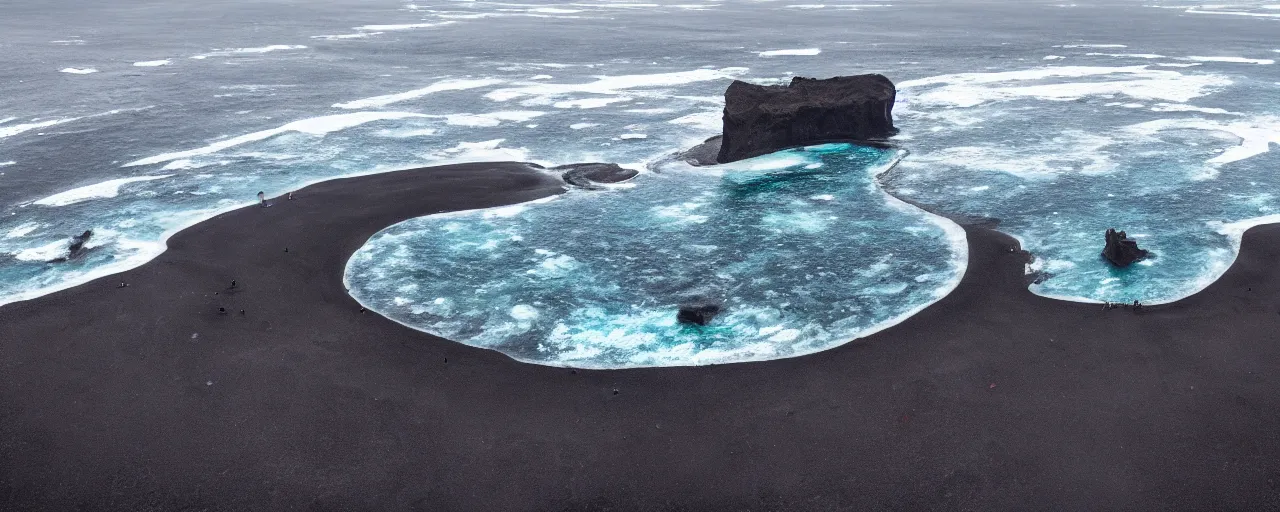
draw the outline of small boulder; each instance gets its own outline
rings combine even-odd
[[[1106,243],[1101,255],[1117,267],[1126,267],[1137,261],[1143,260],[1149,256],[1149,252],[1138,247],[1136,240],[1128,239],[1126,232],[1113,229],[1108,229],[1105,235]]]
[[[718,164],[718,156],[721,149],[723,135],[717,135],[708,139],[702,143],[689,149],[675,155],[675,159],[689,164],[693,166],[709,166]]]
[[[721,304],[712,301],[699,300],[684,303],[680,305],[677,317],[679,323],[687,324],[706,325],[711,322],[713,318],[721,312],[722,308]]]
[[[562,171],[561,177],[568,184],[579,188],[594,189],[600,184],[620,183],[631,179],[638,175],[638,171],[631,169],[624,168],[616,164],[608,163],[581,163],[555,167],[551,170]]]

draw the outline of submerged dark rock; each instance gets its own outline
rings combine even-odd
[[[555,167],[551,170],[562,171],[561,177],[567,184],[582,188],[599,188],[597,184],[607,184],[624,182],[633,178],[639,173],[635,170],[624,168],[616,164],[608,163],[581,163]]]
[[[1101,255],[1117,267],[1126,267],[1149,256],[1149,251],[1139,248],[1136,241],[1127,238],[1127,234],[1123,231],[1117,231],[1113,229],[1108,229],[1105,235],[1106,243]]]
[[[677,317],[678,322],[687,324],[706,325],[711,322],[713,318],[721,312],[722,308],[720,303],[706,300],[698,300],[685,303],[680,305]]]
[[[89,241],[93,234],[92,230],[87,230],[81,234],[73,236],[66,255],[50,260],[49,263],[56,263],[65,262],[81,255],[85,250],[85,244]]]
[[[717,158],[718,163],[726,163],[761,155],[792,147],[835,141],[861,141],[885,138],[896,133],[892,119],[892,110],[896,96],[896,88],[888,78],[878,74],[868,74],[820,79],[796,77],[787,86],[762,86],[735,80],[726,91],[723,121],[723,138]]]
[[[721,147],[723,136],[717,135],[708,139],[702,143],[676,155],[677,159],[694,166],[701,166],[716,165],[718,163],[718,157]]]

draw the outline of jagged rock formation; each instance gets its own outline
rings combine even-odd
[[[581,163],[555,167],[551,170],[562,171],[561,177],[569,185],[588,189],[599,188],[598,184],[620,183],[631,179],[638,175],[638,171],[624,168],[616,164],[608,163]]]
[[[66,256],[59,257],[49,261],[51,263],[57,263],[64,262],[77,257],[82,254],[85,249],[85,245],[93,235],[92,230],[87,230],[81,234],[73,236]]]
[[[1106,243],[1101,255],[1117,267],[1126,267],[1149,256],[1149,251],[1139,248],[1136,241],[1128,239],[1126,232],[1108,229],[1105,235]]]
[[[735,80],[726,91],[723,121],[723,137],[717,159],[718,163],[727,163],[798,146],[835,141],[859,141],[885,138],[896,133],[891,116],[897,89],[888,78],[878,74],[870,74],[819,79],[796,77],[787,86],[762,86]]]
[[[721,303],[704,300],[697,300],[689,302],[680,305],[677,317],[678,322],[687,324],[706,325],[717,315],[721,312],[722,308]]]

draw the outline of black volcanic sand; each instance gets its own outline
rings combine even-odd
[[[1009,252],[1014,240],[991,230],[970,227],[970,268],[956,292],[896,327],[836,349],[805,357],[760,363],[615,371],[579,371],[518,363],[497,352],[471,348],[408,329],[373,313],[363,313],[340,282],[346,260],[372,233],[398,220],[433,212],[518,202],[559,192],[560,182],[515,164],[478,164],[384,174],[317,184],[268,209],[245,207],[179,233],[162,256],[139,269],[0,310],[0,510],[564,510],[1275,509],[1280,503],[1280,274],[1280,226],[1257,227],[1246,234],[1243,252],[1229,273],[1202,293],[1172,305],[1137,312],[1040,298],[1025,289],[1022,252]]]

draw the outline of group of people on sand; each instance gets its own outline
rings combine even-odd
[[[261,191],[256,194],[259,200],[260,206],[264,208],[271,206],[271,204],[266,201],[265,196],[265,192]],[[293,192],[289,192],[287,196],[287,200],[294,200]]]
[[[1108,302],[1104,302],[1104,311],[1117,308],[1128,307],[1130,306],[1130,304],[1122,303],[1115,303],[1107,301]],[[1142,305],[1139,300],[1135,300],[1131,305],[1135,310],[1139,311],[1142,309]]]

